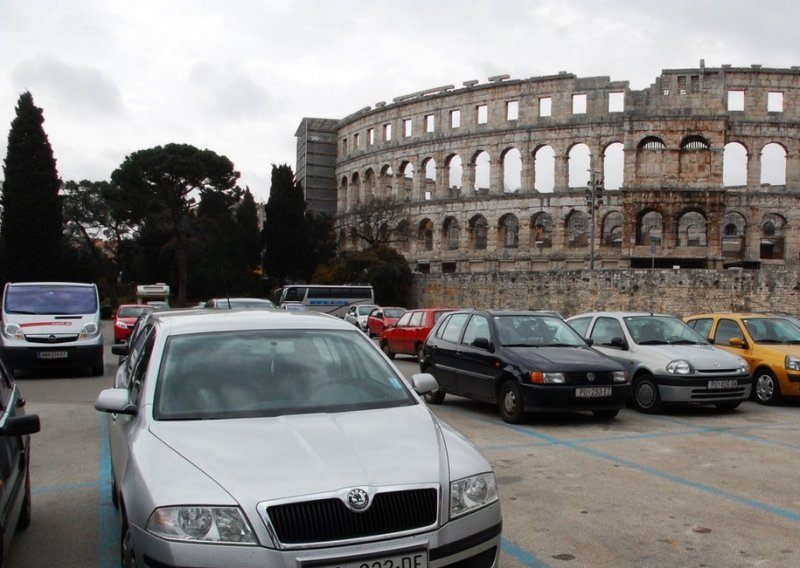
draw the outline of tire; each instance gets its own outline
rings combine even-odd
[[[22,507],[17,521],[16,530],[19,531],[26,529],[30,524],[32,517],[32,496],[31,487],[30,468],[28,462],[27,476],[25,484],[24,494]]]
[[[424,353],[424,345],[423,343],[419,343],[416,347],[416,358],[418,363],[421,363],[423,359]]]
[[[122,522],[120,544],[120,555],[122,568],[136,568],[136,561],[132,541],[132,535],[128,525],[127,518],[123,516]]]
[[[614,419],[619,413],[620,409],[605,409],[601,410],[592,410],[593,414],[596,418],[606,420]]]
[[[734,402],[724,402],[716,403],[715,406],[720,410],[731,411],[739,407],[742,401],[736,401]]]
[[[113,472],[112,470],[111,493],[111,499],[113,506],[117,509],[119,509],[119,498],[116,483],[113,477]]]
[[[516,381],[510,379],[505,381],[500,388],[498,399],[498,407],[501,418],[507,423],[516,424],[522,423],[525,417],[524,406],[520,389]]]
[[[429,404],[433,404],[437,405],[443,403],[446,393],[440,390],[433,392],[425,393],[423,396],[424,400]]]
[[[634,407],[639,411],[645,413],[654,413],[659,411],[661,407],[661,401],[657,385],[654,382],[651,375],[644,375],[634,383],[632,398]]]
[[[391,351],[386,341],[385,341],[381,343],[381,348],[382,350],[389,358],[393,360],[395,357],[395,353]]]
[[[780,401],[781,397],[779,384],[774,374],[770,370],[759,370],[755,375],[753,388],[755,399],[759,404],[770,405],[775,404]]]

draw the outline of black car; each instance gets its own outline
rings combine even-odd
[[[529,411],[592,411],[597,417],[607,419],[615,417],[630,395],[631,386],[623,366],[591,348],[587,342],[559,317],[532,311],[468,310],[453,312],[443,316],[428,337],[420,365],[422,371],[433,374],[439,383],[439,390],[424,396],[429,403],[442,403],[446,393],[497,404],[503,421],[519,424]]]
[[[0,566],[4,565],[3,561],[9,548],[14,532],[26,528],[31,520],[30,438],[30,434],[40,431],[40,420],[38,415],[26,415],[24,398],[4,362],[0,361],[0,533],[3,537],[0,541]]]

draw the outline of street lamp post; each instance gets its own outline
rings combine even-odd
[[[603,192],[604,190],[602,178],[597,178],[594,176],[598,173],[590,169],[590,179],[587,185],[586,196],[586,202],[590,212],[590,248],[589,269],[594,271],[595,231],[595,213],[603,203]]]

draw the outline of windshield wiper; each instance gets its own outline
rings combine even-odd
[[[504,344],[506,343],[502,344],[505,347],[540,347],[540,344],[524,343]]]
[[[678,344],[683,345],[695,345],[702,344],[701,342],[685,339],[681,339],[669,342],[669,344],[676,345]]]
[[[666,345],[669,343],[663,340],[645,340],[643,341],[636,342],[640,345]]]
[[[548,343],[550,344],[546,344],[540,345],[543,347],[579,347],[580,345],[564,343]]]

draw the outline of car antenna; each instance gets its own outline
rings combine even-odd
[[[230,301],[230,295],[228,289],[225,270],[224,268],[224,264],[220,262],[220,267],[223,285],[223,289],[228,309],[232,309]]]

